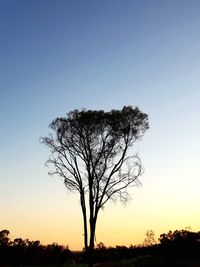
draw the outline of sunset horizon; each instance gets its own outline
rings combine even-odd
[[[1,211],[0,231],[6,229],[10,231],[10,239],[20,238],[39,241],[45,245],[55,243],[66,246],[72,251],[81,251],[91,247],[90,232],[94,233],[94,246],[102,242],[107,247],[138,245],[143,244],[147,231],[153,230],[157,242],[160,235],[169,231],[189,229],[195,232],[200,232],[200,178],[200,141],[200,103],[200,2],[195,0],[144,1],[132,0],[89,1],[21,0],[3,0],[0,2],[1,54],[0,67],[1,71],[0,88],[1,98],[1,152],[0,156],[1,180],[0,195]],[[52,143],[41,138],[54,136],[56,146],[64,150],[54,151],[61,168],[53,175],[48,174],[55,167],[45,165],[51,155]],[[82,196],[86,200],[88,240],[85,244],[84,214]],[[117,169],[118,160],[121,156],[124,166]],[[123,162],[132,155],[135,161]],[[88,194],[93,195],[93,206]],[[61,154],[67,162],[62,164]],[[115,185],[120,182],[121,190]]]

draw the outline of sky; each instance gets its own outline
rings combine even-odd
[[[61,178],[49,176],[45,163],[51,152],[39,142],[40,137],[49,135],[48,123],[74,109],[120,109],[126,105],[138,106],[142,111],[148,114],[150,127],[141,141],[136,144],[134,153],[139,153],[145,170],[140,180],[142,185],[131,190],[132,199],[125,207],[118,203],[109,203],[100,213],[97,226],[96,243],[102,242],[107,246],[138,244],[144,242],[146,230],[153,230],[158,238],[161,233],[190,226],[195,231],[199,231],[200,219],[200,172],[199,168],[200,152],[200,104],[200,2],[196,0],[170,0],[166,1],[152,0],[84,0],[0,0],[0,114],[1,118],[0,145],[0,230],[9,229],[11,239],[18,237],[40,240],[44,244],[55,242],[66,245],[73,250],[83,249],[83,228],[78,196],[67,191]]]

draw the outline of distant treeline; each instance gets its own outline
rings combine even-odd
[[[147,255],[152,256],[164,258],[187,259],[200,259],[200,232],[193,232],[189,230],[177,230],[175,231],[170,231],[167,233],[161,234],[157,242],[156,243],[153,235],[147,236],[146,242],[141,245],[133,246],[125,247],[127,246],[106,247],[103,243],[100,243],[95,250],[95,259],[97,262],[101,261],[121,259],[125,259],[143,256]],[[152,232],[151,230],[147,232]]]
[[[174,231],[170,231],[167,233],[161,234],[156,244],[152,230],[147,232],[147,237],[142,245],[133,246],[125,247],[127,246],[106,247],[102,242],[97,245],[95,249],[95,254],[94,256],[95,262],[106,262],[104,261],[127,259],[146,255],[160,257],[182,259],[200,259],[200,232],[195,232],[188,230],[178,230]],[[64,247],[54,243],[53,244],[44,246],[38,241],[31,241],[27,239],[16,238],[12,241],[9,237],[9,230],[2,230],[0,233],[0,265],[31,265],[54,264],[62,264],[70,260],[82,261],[86,261],[86,256],[83,251],[79,253],[71,252],[68,247]]]
[[[55,243],[45,246],[41,244],[40,245],[40,241],[31,241],[27,239],[24,240],[20,238],[17,238],[12,241],[9,237],[10,232],[7,230],[2,230],[0,233],[0,265],[26,265],[57,264],[61,264],[65,262],[72,257],[72,254],[68,247],[64,247]]]

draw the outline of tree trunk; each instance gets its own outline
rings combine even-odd
[[[87,216],[86,212],[85,199],[84,193],[82,193],[81,196],[81,205],[83,217],[84,229],[84,250],[87,251],[88,247],[88,239],[87,224]]]
[[[84,249],[87,250],[88,246],[88,240],[87,225],[87,219],[86,214],[86,210],[85,208],[83,214],[84,228]]]
[[[90,241],[88,253],[88,267],[93,267],[94,255],[94,241],[95,237],[96,221],[96,217],[91,219],[90,220]]]

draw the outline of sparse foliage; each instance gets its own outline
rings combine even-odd
[[[50,174],[56,174],[63,177],[66,188],[71,191],[79,193],[84,225],[84,242],[85,250],[89,252],[90,258],[90,262],[89,266],[92,266],[92,255],[94,248],[94,241],[97,218],[100,209],[105,205],[108,200],[120,199],[120,201],[125,202],[130,198],[127,189],[136,184],[138,177],[143,173],[141,162],[139,156],[133,153],[130,149],[136,141],[140,139],[148,128],[148,116],[140,111],[137,107],[126,106],[121,110],[111,110],[110,112],[90,110],[75,110],[68,113],[66,117],[55,119],[49,126],[54,132],[47,137],[42,138],[42,142],[51,149],[51,154],[47,164],[52,166]],[[88,243],[88,232],[87,217],[88,219],[87,207],[89,207],[89,219],[90,239]],[[88,199],[88,205],[85,203]]]
[[[148,230],[146,233],[146,237],[144,241],[144,246],[149,247],[147,246],[151,246],[155,244],[156,244],[155,234],[153,230]]]

